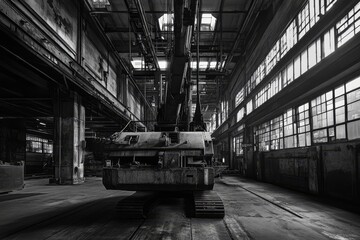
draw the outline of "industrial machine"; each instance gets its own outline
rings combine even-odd
[[[192,193],[193,213],[194,217],[224,217],[224,206],[219,196],[213,191],[214,179],[221,167],[214,166],[213,159],[213,144],[210,133],[206,132],[206,125],[203,121],[201,110],[198,83],[199,73],[197,69],[197,99],[195,115],[192,122],[190,122],[191,90],[191,74],[189,54],[191,47],[192,34],[196,14],[199,18],[198,9],[199,0],[191,0],[187,1],[177,0],[174,4],[174,48],[166,92],[166,98],[158,112],[157,124],[154,132],[116,132],[111,137],[111,142],[106,148],[109,160],[108,166],[103,169],[103,184],[108,189],[114,189],[135,191],[173,192],[186,191]],[[144,208],[154,196],[138,192],[123,201],[120,201],[117,207],[119,212],[129,217],[140,216],[144,215]],[[197,49],[199,49],[199,32],[197,32]],[[197,50],[198,61],[199,63],[199,50]]]

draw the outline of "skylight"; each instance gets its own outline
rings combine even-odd
[[[199,28],[203,31],[214,31],[216,22],[216,18],[212,16],[213,15],[209,13],[206,13],[202,14],[201,24],[201,28]]]
[[[161,31],[173,31],[174,15],[175,14],[164,14],[158,19]]]
[[[108,0],[92,0],[93,6],[95,8],[106,8],[106,6],[110,6],[110,4]]]
[[[132,65],[135,70],[140,70],[145,69],[145,63],[143,58],[141,57],[134,57],[132,61],[131,62]],[[168,66],[168,62],[165,60],[159,60],[158,62],[161,70],[166,70],[166,69]]]
[[[201,31],[214,31],[216,22],[216,19],[212,14],[208,13],[204,13],[203,15],[202,13],[201,26]],[[161,31],[173,31],[174,23],[174,14],[164,14],[158,19]]]
[[[165,70],[167,68],[168,64],[169,63],[165,60],[160,60],[158,61],[159,65],[159,66],[161,70]]]
[[[145,64],[143,59],[141,58],[133,58],[133,61],[132,59],[131,63],[134,69],[141,69],[145,68]]]
[[[199,64],[199,70],[211,69],[215,69],[215,68],[217,64],[217,62],[215,61],[200,61]],[[191,64],[191,68],[196,69],[197,67],[197,63],[196,61],[192,61]]]

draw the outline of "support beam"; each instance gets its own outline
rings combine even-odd
[[[55,126],[54,149],[55,171],[55,181],[59,184],[79,184],[84,182],[84,160],[85,138],[85,109],[82,103],[81,96],[75,92],[70,92],[69,96],[61,96],[57,90],[56,98],[54,99],[55,107]]]

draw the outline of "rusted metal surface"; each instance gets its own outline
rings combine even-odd
[[[103,184],[108,189],[112,189],[136,191],[145,191],[149,190],[158,191],[171,191],[194,190],[209,190],[213,188],[214,182],[214,169],[206,167],[204,168],[182,168],[160,169],[137,169],[115,168],[104,168],[103,173]]]

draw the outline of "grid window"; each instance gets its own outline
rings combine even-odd
[[[357,78],[353,80],[348,82],[345,86],[346,90],[347,112],[347,119],[349,122],[347,123],[347,127],[348,139],[350,140],[358,138],[360,138],[360,120],[358,120],[360,117],[360,77],[357,77]]]
[[[333,118],[333,114],[332,91],[322,95],[311,101],[312,111],[312,115],[313,129],[317,129],[322,128],[333,125],[334,121]]]
[[[345,99],[344,95],[345,91],[344,85],[342,85],[335,89],[335,120],[336,124],[343,123],[345,122]]]
[[[238,156],[244,155],[243,154],[243,150],[242,146],[243,140],[243,135],[241,135],[243,134],[239,135],[233,138],[234,144],[235,155]]]
[[[297,147],[296,129],[296,125],[293,120],[294,115],[293,110],[294,109],[290,109],[284,114],[283,118],[284,116],[284,148],[292,148]]]
[[[313,27],[315,24],[319,19],[319,12],[320,14],[319,5],[319,0],[309,0],[309,4],[310,18],[310,27]]]
[[[271,127],[271,134],[270,132],[271,142],[270,149],[273,150],[277,150],[282,149],[284,148],[283,143],[283,117],[282,115],[270,121]]]
[[[47,139],[42,138],[30,135],[26,135],[26,150],[27,152],[44,153],[52,153],[52,150],[53,144]]]
[[[310,27],[310,13],[309,4],[308,2],[300,12],[298,15],[298,25],[299,39],[300,39],[309,31]]]
[[[314,131],[313,134],[313,143],[327,142],[330,136],[330,140],[334,140],[336,135],[332,134],[328,134],[327,127],[334,125],[334,118],[333,93],[334,92],[330,91],[324,94],[311,101],[312,122]],[[320,128],[321,130],[316,130]],[[330,132],[334,132],[334,131],[328,131]],[[321,128],[326,128],[322,129]]]
[[[270,90],[268,98],[271,98],[272,97],[280,91],[281,91],[282,87],[282,83],[281,74],[278,75],[271,81],[270,86]]]
[[[337,37],[338,47],[342,46],[345,43],[349,40],[357,33],[360,31],[360,3],[358,3],[354,8],[349,11],[349,13],[336,24]]]
[[[268,84],[263,88],[262,88],[256,96],[256,102],[255,100],[256,108],[260,106],[265,102],[267,101],[268,97],[268,93],[270,89],[270,85]]]
[[[284,87],[291,83],[294,79],[294,71],[293,62],[291,62],[287,65],[286,70],[286,77],[283,81],[283,85]]]
[[[270,74],[269,73],[274,67],[276,65],[280,58],[280,41],[277,41],[276,43],[269,53],[266,58],[266,74]]]
[[[299,147],[310,146],[311,144],[310,124],[309,111],[309,105],[310,104],[306,103],[297,108],[297,127],[298,137]]]
[[[237,107],[244,99],[244,88],[242,88],[237,94],[235,100],[235,107]]]
[[[261,124],[256,131],[255,136],[256,134],[257,144],[260,152],[261,151],[269,151],[270,149],[270,127],[269,122],[264,122],[266,123]]]
[[[266,65],[264,60],[260,65],[258,69],[258,73],[259,81],[262,81],[266,74]]]

